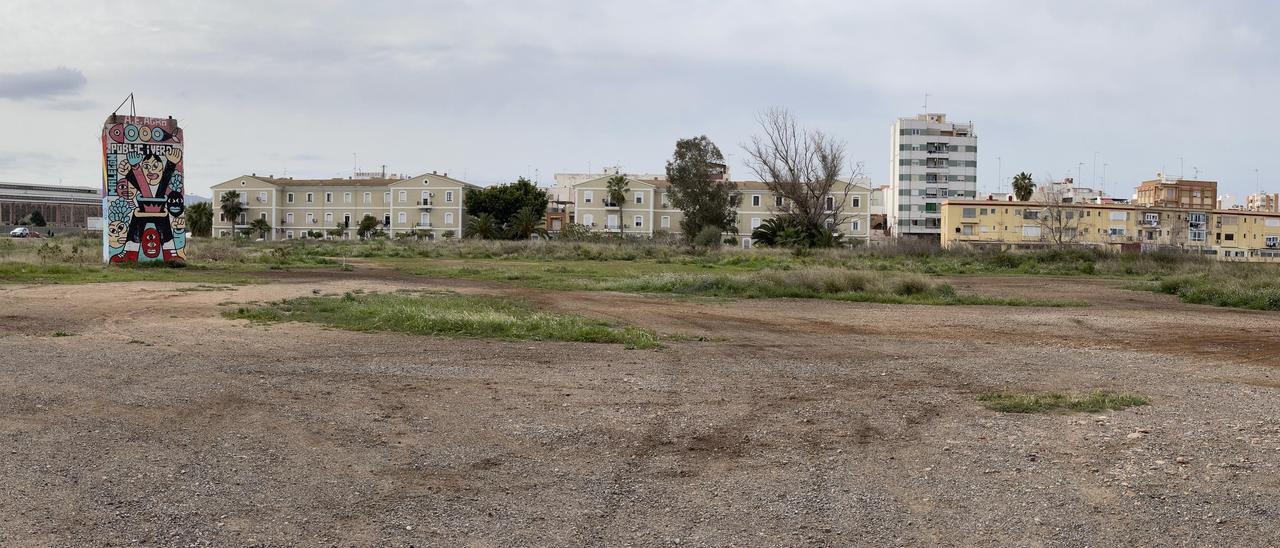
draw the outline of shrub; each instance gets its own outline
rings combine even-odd
[[[710,249],[718,248],[721,244],[721,237],[723,232],[720,227],[708,226],[700,230],[693,239],[693,244],[698,247]]]

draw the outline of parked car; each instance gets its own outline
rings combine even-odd
[[[16,238],[24,238],[29,236],[32,232],[26,227],[16,227],[9,232],[9,236]]]

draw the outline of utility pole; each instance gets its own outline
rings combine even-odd
[[[1082,172],[1083,162],[1079,162],[1078,165],[1077,171],[1077,175],[1076,179],[1078,180],[1082,178],[1081,174]]]
[[[1096,150],[1094,153],[1092,167],[1092,178],[1090,187],[1097,187],[1098,180],[1097,179],[1097,158],[1099,153]]]

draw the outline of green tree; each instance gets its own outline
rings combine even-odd
[[[736,212],[732,200],[737,186],[725,177],[724,157],[716,145],[705,136],[677,140],[672,159],[666,163],[667,179],[670,185],[671,204],[682,211],[681,230],[686,241],[692,241],[705,227],[714,227],[723,232],[733,232],[736,227]]]
[[[1034,192],[1036,186],[1032,179],[1031,174],[1024,172],[1019,172],[1013,179],[1012,183],[1013,191],[1017,200],[1022,201],[1026,201],[1030,200]]]
[[[545,236],[547,235],[543,213],[535,211],[531,209],[524,209],[513,216],[507,227],[510,236],[514,239],[529,239],[532,235]]]
[[[366,214],[359,222],[357,229],[357,236],[362,240],[375,236],[377,231],[379,231],[380,221],[371,215]]]
[[[187,221],[187,228],[192,235],[200,237],[210,237],[212,230],[212,218],[213,214],[212,205],[208,202],[200,202],[187,207],[185,213]]]
[[[341,239],[346,232],[348,228],[347,224],[344,222],[339,222],[335,227],[327,230],[326,233],[329,236],[333,238],[337,239]],[[314,231],[318,234],[319,234],[319,231]]]
[[[256,233],[259,238],[265,238],[272,228],[266,219],[256,218],[247,226],[247,231],[250,235]]]
[[[469,216],[463,232],[463,238],[492,239],[497,239],[502,233],[502,227],[492,214],[486,212],[478,215]]]
[[[627,196],[630,191],[628,180],[624,175],[615,175],[606,182],[606,191],[612,206],[618,208],[618,229],[620,234],[625,232],[625,225],[623,211]]]
[[[223,216],[227,219],[231,226],[231,234],[236,234],[236,221],[246,208],[240,201],[240,194],[234,190],[223,193],[219,206]]]
[[[493,220],[495,232],[488,238],[499,238],[514,217],[526,208],[542,215],[547,211],[548,198],[544,190],[539,188],[532,182],[522,177],[512,184],[496,185],[479,189],[467,189],[464,199],[464,206],[467,214],[476,217],[487,214]],[[464,236],[470,233],[464,230]]]
[[[32,226],[43,227],[47,224],[45,219],[41,211],[37,210],[33,210],[28,216],[28,223]]]

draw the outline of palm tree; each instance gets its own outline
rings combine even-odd
[[[464,228],[464,238],[493,239],[498,237],[501,231],[501,228],[495,218],[489,213],[482,213],[478,215],[469,217],[467,223]]]
[[[606,184],[606,191],[612,204],[618,208],[619,229],[620,233],[624,232],[623,213],[623,204],[626,200],[627,194],[630,191],[628,182],[626,177],[622,175],[616,175],[608,180]]]
[[[1035,186],[1031,174],[1024,172],[1020,172],[1013,178],[1012,185],[1015,196],[1019,201],[1028,201],[1032,196]]]
[[[547,232],[545,226],[543,215],[531,208],[524,208],[514,215],[509,222],[509,232],[514,239],[527,239],[533,235],[545,236]]]
[[[236,219],[245,211],[245,207],[240,201],[240,194],[236,191],[229,191],[222,194],[220,202],[220,209],[226,219],[228,219],[231,225],[231,233],[234,238],[236,225]]]
[[[260,238],[266,238],[267,233],[271,231],[271,227],[269,223],[266,219],[258,218],[252,221],[248,226],[248,231],[250,234],[256,232]]]
[[[198,202],[186,208],[187,226],[188,231],[194,236],[207,237],[211,235],[213,210],[210,202]]]

